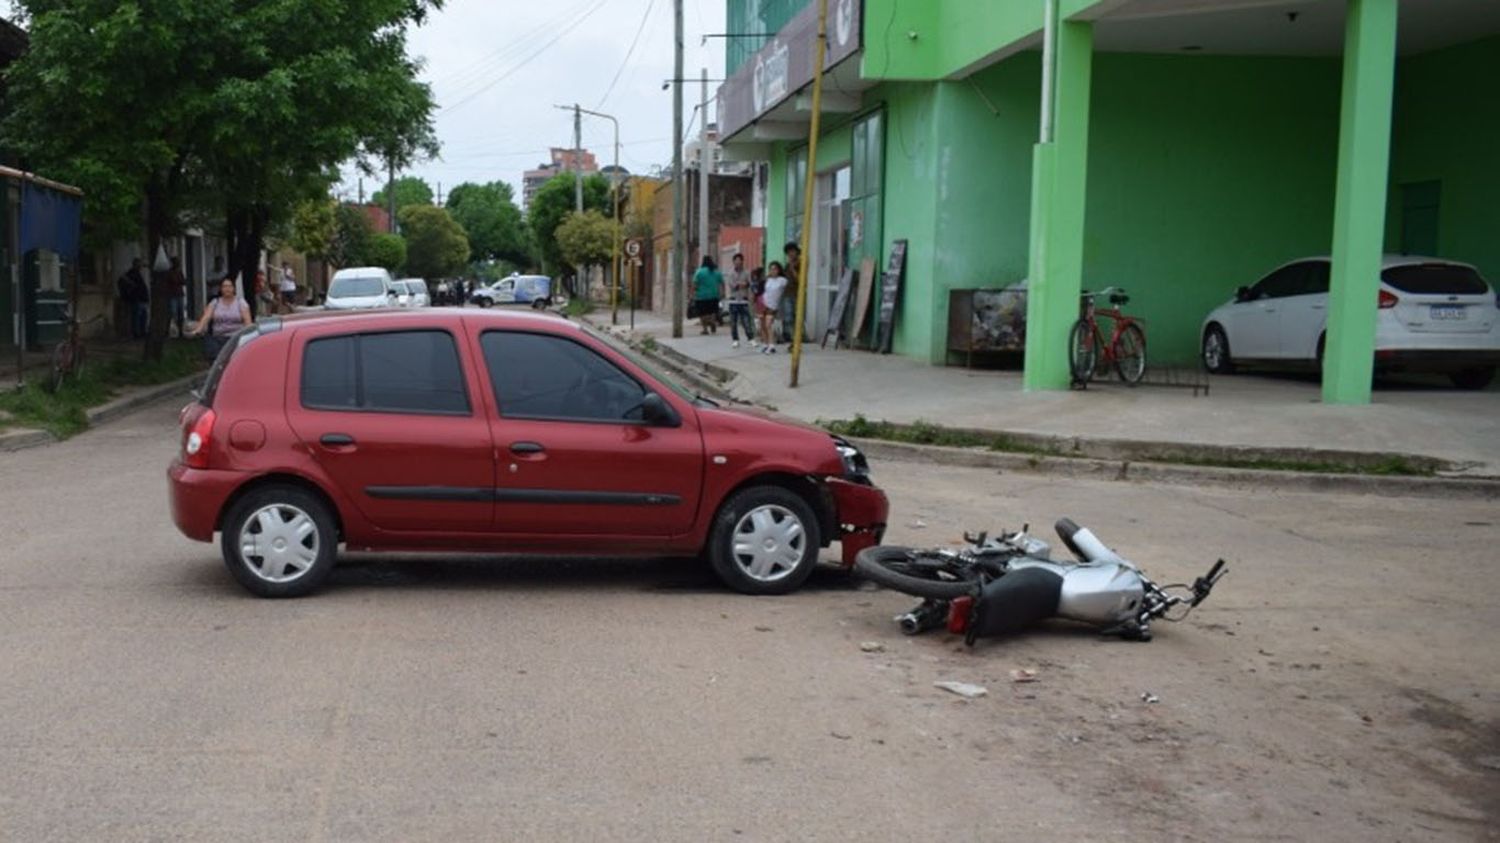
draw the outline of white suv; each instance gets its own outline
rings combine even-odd
[[[410,307],[426,307],[430,305],[430,298],[426,281],[420,278],[404,278],[395,282],[398,293],[398,301],[401,306]]]
[[[330,310],[366,309],[396,305],[398,293],[390,274],[386,269],[378,267],[358,267],[338,270],[331,280],[324,307]]]
[[[1500,362],[1500,298],[1473,266],[1440,259],[1388,254],[1383,260],[1378,296],[1375,344],[1376,370],[1420,370],[1446,372],[1459,388],[1480,389],[1490,383]],[[1330,288],[1330,259],[1324,256],[1293,261],[1274,270],[1253,286],[1239,288],[1234,298],[1209,313],[1200,332],[1203,364],[1213,373],[1229,373],[1239,364],[1278,365],[1321,365]]]

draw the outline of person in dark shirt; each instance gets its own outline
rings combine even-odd
[[[137,258],[132,261],[131,268],[117,279],[117,296],[125,303],[130,323],[130,330],[132,339],[143,339],[146,335],[149,316],[149,305],[150,295],[148,286],[142,274],[143,263],[141,259]]]

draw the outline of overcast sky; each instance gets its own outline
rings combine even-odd
[[[671,92],[661,88],[673,71],[673,0],[446,0],[444,8],[409,36],[409,51],[425,60],[424,79],[432,85],[437,104],[435,122],[442,158],[414,167],[410,172],[447,191],[460,182],[506,180],[514,185],[519,203],[522,172],[547,160],[549,146],[572,146],[572,114],[552,106],[575,103],[617,117],[620,125],[620,164],[635,174],[671,163]],[[685,75],[696,79],[704,66],[712,79],[723,77],[723,39],[701,40],[705,33],[724,33],[725,0],[684,0]],[[612,130],[609,121],[583,116],[583,142],[605,167],[612,158]],[[685,125],[700,98],[698,83],[685,87]],[[380,186],[365,179],[366,198]],[[717,84],[709,83],[710,111]],[[352,175],[344,187],[353,196]]]

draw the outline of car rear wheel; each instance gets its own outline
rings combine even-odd
[[[1496,367],[1491,366],[1487,367],[1476,367],[1455,371],[1450,374],[1450,379],[1456,387],[1466,390],[1479,390],[1484,388],[1492,382],[1496,374]]]
[[[1234,369],[1227,337],[1221,327],[1215,324],[1211,326],[1205,331],[1202,348],[1202,358],[1204,366],[1211,374],[1231,374]]]
[[[477,298],[477,303],[481,308],[486,309],[492,306],[493,302],[490,298],[486,297]]]
[[[317,588],[332,570],[337,550],[337,532],[331,511],[321,499],[304,489],[289,485],[269,485],[251,491],[234,504],[222,523],[221,550],[227,567],[236,580],[249,591],[261,597],[292,597],[304,595]]]
[[[795,590],[807,580],[816,564],[821,544],[818,519],[812,509],[802,497],[787,489],[775,486],[755,486],[736,492],[720,509],[709,537],[708,559],[716,574],[727,586],[742,593],[756,595],[784,594]]]

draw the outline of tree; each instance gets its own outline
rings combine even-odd
[[[553,177],[541,186],[533,197],[528,213],[528,220],[539,256],[547,270],[555,272],[565,261],[561,254],[555,236],[556,229],[575,208],[574,174],[564,173]],[[609,182],[603,175],[595,174],[584,177],[583,185],[584,210],[596,210],[607,215],[609,211]]]
[[[401,211],[412,205],[433,205],[434,194],[432,189],[423,179],[413,176],[403,176],[394,181],[395,208],[398,218]],[[372,203],[378,206],[389,208],[391,195],[383,188],[376,191],[372,198]]]
[[[400,212],[400,226],[406,242],[407,271],[413,276],[427,279],[448,277],[461,273],[467,265],[470,257],[470,248],[467,234],[445,208],[428,205],[413,205]]]
[[[370,241],[374,233],[368,217],[360,206],[341,204],[335,210],[335,224],[334,231],[327,255],[328,260],[337,267],[366,265],[365,257],[369,250]]]
[[[447,208],[468,234],[473,259],[477,261],[504,261],[518,266],[530,263],[529,243],[522,214],[514,201],[511,184],[497,181],[486,184],[464,183],[453,188],[447,199]]]
[[[383,267],[395,273],[407,262],[407,244],[401,235],[389,233],[376,233],[370,238],[363,262],[364,265]]]
[[[339,205],[330,198],[303,201],[293,210],[288,241],[293,249],[315,258],[328,258],[338,230],[337,212]]]
[[[417,154],[432,147],[430,90],[416,79],[418,67],[405,53],[406,30],[442,0],[323,0],[317,3],[250,3],[234,0],[18,0],[13,5],[30,26],[30,49],[6,71],[9,107],[0,138],[27,166],[85,188],[90,216],[121,235],[144,221],[150,255],[177,229],[191,198],[213,196],[211,211],[222,214],[231,243],[230,270],[246,273],[258,263],[267,229],[299,201],[325,192],[338,162],[376,150],[401,149]],[[164,275],[156,274],[149,357],[160,356],[167,326]]]
[[[582,213],[572,213],[556,228],[555,235],[562,258],[576,270],[580,270],[587,266],[605,263],[611,258],[617,232],[616,224],[597,210],[587,210]]]

